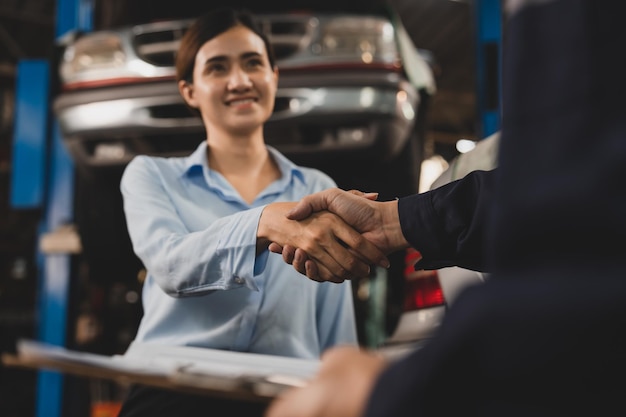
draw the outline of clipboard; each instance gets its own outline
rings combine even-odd
[[[280,394],[285,389],[302,386],[316,373],[319,364],[319,360],[312,360],[184,346],[167,346],[143,343],[133,343],[125,354],[109,356],[86,352],[70,350],[62,347],[24,339],[17,342],[15,354],[9,353],[2,353],[2,363],[7,366],[54,371],[83,377],[113,380],[123,384],[139,384],[191,393],[243,400],[268,402]]]

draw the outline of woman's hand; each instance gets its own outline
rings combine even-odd
[[[286,214],[290,220],[303,220],[316,213],[329,211],[337,215],[350,225],[365,238],[374,244],[385,253],[390,253],[396,250],[408,247],[408,243],[404,238],[400,228],[396,201],[384,202],[376,202],[377,193],[366,193],[356,190],[345,191],[338,188],[334,188],[306,196]],[[293,265],[294,269],[312,279],[320,282],[327,273],[323,270],[324,266],[312,259],[304,248],[298,246],[282,245],[278,242],[272,242],[269,246],[270,251],[281,254],[285,262]],[[389,266],[388,262],[377,263],[384,268]]]
[[[370,275],[370,265],[388,265],[388,260],[380,250],[335,214],[325,211],[316,212],[301,220],[291,220],[287,218],[287,214],[297,203],[270,203],[262,213],[257,234],[259,247],[264,248],[273,243],[272,248],[298,248],[308,260],[315,262],[316,274],[308,278],[320,281],[342,282],[347,279],[361,278]],[[293,254],[299,265],[300,257],[294,249]]]

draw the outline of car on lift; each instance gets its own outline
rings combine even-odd
[[[431,68],[405,31],[398,17],[387,9],[376,9],[370,2],[324,5],[312,1],[309,9],[300,3],[297,11],[276,11],[268,1],[262,7],[250,2],[274,47],[280,74],[274,113],[266,126],[266,140],[297,163],[319,167],[330,173],[343,188],[370,187],[394,197],[417,191],[423,144],[420,136],[428,99],[435,91]],[[174,80],[174,59],[181,37],[190,23],[189,19],[162,20],[68,35],[62,42],[63,51],[59,68],[59,90],[53,105],[66,145],[78,165],[95,168],[125,164],[137,154],[146,154],[166,156],[188,154],[205,135],[201,120],[185,106]]]
[[[319,168],[329,174],[342,189],[378,190],[383,201],[417,192],[424,148],[425,122],[430,97],[435,93],[432,56],[415,46],[393,9],[374,0],[361,2],[339,1],[301,1],[293,11],[278,2],[244,2],[239,4],[255,13],[273,45],[280,73],[274,111],[265,128],[266,142],[279,150],[297,164]],[[208,7],[191,1],[189,9],[178,5],[158,11],[160,3],[144,2],[142,11],[122,25],[112,21],[96,24],[96,30],[86,33],[70,33],[59,41],[59,75],[53,107],[65,144],[80,173],[78,186],[83,195],[77,218],[84,250],[94,274],[113,275],[117,263],[111,259],[127,259],[130,250],[116,182],[124,166],[136,155],[178,156],[191,153],[206,136],[201,120],[185,106],[175,82],[174,59],[180,40],[192,18]],[[399,317],[402,290],[399,279],[387,279],[386,297],[385,332],[391,333]],[[368,300],[359,300],[367,281],[354,284],[357,315],[366,315]],[[402,275],[405,267],[404,253],[392,256],[389,274]],[[138,1],[126,3],[126,7],[141,8]],[[105,192],[105,181],[116,185]],[[102,17],[114,14],[100,11]]]

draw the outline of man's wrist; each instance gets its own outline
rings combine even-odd
[[[382,212],[383,220],[382,225],[384,234],[387,238],[389,245],[390,253],[410,247],[409,243],[405,238],[400,225],[398,207],[398,200],[394,200],[383,203],[384,204]]]

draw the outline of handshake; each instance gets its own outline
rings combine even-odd
[[[265,208],[261,216],[257,233],[257,252],[268,248],[271,252],[282,254],[283,260],[292,266],[300,273],[315,281],[329,281],[338,283],[348,279],[356,279],[369,275],[371,266],[390,267],[386,255],[410,246],[403,235],[399,221],[397,200],[383,202],[375,201],[378,193],[365,193],[355,190],[349,191],[333,188],[309,195],[297,202],[272,203]]]

